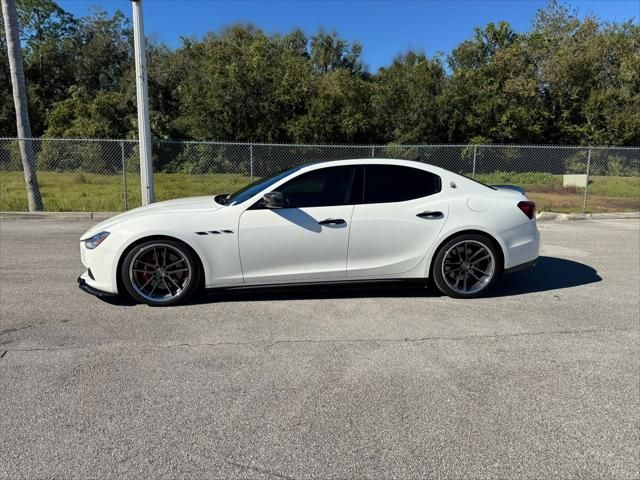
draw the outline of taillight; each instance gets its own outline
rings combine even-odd
[[[530,219],[534,219],[535,217],[535,211],[536,207],[534,202],[528,201],[521,201],[517,205],[524,214]]]

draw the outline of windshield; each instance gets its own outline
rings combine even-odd
[[[260,179],[246,186],[225,198],[223,202],[224,205],[234,205],[242,203],[255,195],[261,191],[267,188],[303,167],[299,166],[284,171],[267,178]]]

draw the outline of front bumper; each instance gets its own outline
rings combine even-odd
[[[117,294],[100,290],[88,284],[82,274],[77,280],[80,289],[88,293],[99,297],[106,296],[117,296]]]
[[[81,260],[83,265],[87,268],[87,272],[83,273],[80,278],[82,278],[87,286],[95,290],[107,293],[118,294],[116,275],[117,264],[114,259],[118,258],[118,254],[115,250],[117,245],[109,238],[97,248],[93,249],[87,249],[81,241],[80,246]]]

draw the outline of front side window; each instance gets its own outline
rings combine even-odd
[[[394,165],[366,165],[364,179],[364,203],[385,203],[400,202],[425,197],[440,192],[441,188],[441,180],[439,176],[427,171],[409,167]]]
[[[355,166],[340,166],[320,169],[302,174],[276,189],[283,194],[286,208],[296,208],[330,206],[345,205],[349,204],[349,197],[355,171]]]
[[[303,166],[299,166],[284,171],[267,178],[259,179],[236,192],[226,197],[223,201],[223,205],[236,205],[244,202],[258,193],[290,175],[301,168]]]

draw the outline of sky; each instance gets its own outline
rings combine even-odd
[[[251,23],[268,33],[285,33],[300,27],[308,36],[321,30],[334,31],[350,41],[359,41],[363,46],[364,65],[373,73],[381,66],[389,65],[394,57],[411,49],[432,56],[439,52],[447,54],[462,41],[472,36],[474,27],[502,20],[508,21],[516,32],[523,32],[529,29],[536,10],[545,6],[547,0],[352,0],[257,0],[143,0],[143,9],[145,35],[173,47],[179,46],[182,35],[200,37],[207,32],[215,31],[234,23]],[[564,3],[577,9],[581,17],[591,13],[606,21],[640,20],[640,0],[571,0]],[[61,7],[77,16],[89,15],[94,7],[98,7],[111,13],[118,9],[131,17],[131,0],[57,0]]]

